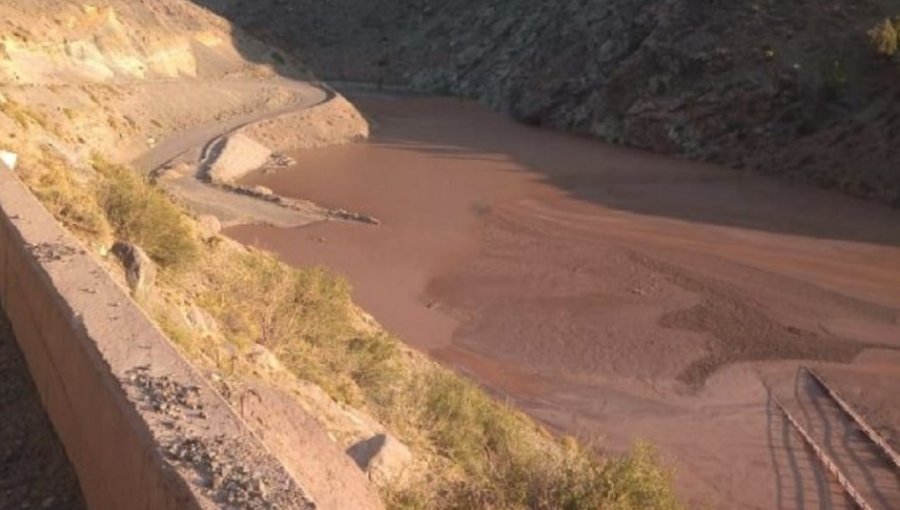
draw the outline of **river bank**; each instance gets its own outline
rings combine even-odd
[[[825,497],[812,470],[796,469],[813,462],[797,443],[775,433],[767,390],[804,362],[868,373],[873,359],[878,360],[880,382],[899,377],[896,349],[900,344],[900,218],[895,211],[829,193],[710,165],[663,157],[518,125],[471,103],[450,99],[395,99],[359,97],[356,103],[376,127],[370,143],[298,152],[295,168],[254,173],[243,184],[266,186],[283,195],[309,199],[328,207],[346,207],[379,217],[381,226],[328,222],[295,229],[243,226],[226,231],[237,240],[270,249],[294,265],[322,264],[344,274],[354,286],[354,299],[404,341],[467,373],[558,431],[600,439],[602,448],[620,452],[637,438],[652,440],[677,465],[679,489],[691,503],[738,508],[768,508],[785,499],[782,488],[787,482],[812,494],[808,498]],[[783,451],[794,451],[793,470],[778,470]],[[883,424],[896,435],[897,416],[884,415]]]

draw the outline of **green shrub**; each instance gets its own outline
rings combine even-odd
[[[876,52],[887,57],[891,57],[896,54],[900,45],[900,17],[892,19],[885,19],[880,23],[868,31],[868,34]]]
[[[159,189],[130,169],[95,158],[94,166],[101,177],[96,190],[99,203],[118,237],[135,243],[143,248],[152,259],[165,268],[183,269],[198,259],[198,245],[195,236],[180,209]]]

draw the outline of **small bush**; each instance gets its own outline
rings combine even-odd
[[[117,236],[140,245],[154,261],[167,268],[182,269],[198,259],[198,247],[196,239],[182,213],[163,192],[130,169],[103,161],[95,158],[94,166],[101,178],[97,191],[98,202],[104,211]]]
[[[653,448],[640,443],[627,455],[603,461],[592,451],[583,448],[573,439],[558,440],[554,439],[519,412],[495,401],[474,384],[446,370],[434,367],[412,380],[410,386],[397,394],[398,398],[391,406],[403,410],[404,414],[387,420],[394,428],[403,428],[396,420],[414,421],[416,429],[428,431],[428,441],[441,457],[450,459],[451,468],[424,486],[412,487],[388,495],[389,507],[400,509],[427,508],[493,508],[549,510],[676,510],[683,508],[672,490],[671,473],[663,467]]]
[[[54,216],[69,228],[87,236],[103,238],[109,235],[110,229],[103,211],[89,185],[77,181],[71,169],[67,168],[63,162],[50,158],[44,158],[36,166],[25,169],[22,175],[31,190]]]
[[[255,251],[237,253],[227,248],[216,247],[208,255],[211,260],[204,264],[205,289],[200,298],[200,304],[215,317],[233,343],[243,346],[258,343],[270,349],[299,376],[318,384],[334,397],[346,402],[358,402],[361,397],[353,378],[374,381],[378,376],[372,364],[378,362],[365,360],[385,356],[380,339],[358,334],[352,326],[350,287],[346,281],[320,268],[298,269],[290,268],[271,255]]]
[[[879,54],[889,57],[894,56],[900,47],[900,17],[892,19],[886,19],[871,29],[868,34],[875,50]]]

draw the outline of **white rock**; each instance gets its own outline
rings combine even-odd
[[[204,241],[208,241],[216,236],[221,232],[222,228],[221,222],[217,217],[210,215],[202,215],[197,218],[199,229],[199,234]]]
[[[0,150],[0,160],[11,170],[15,170],[18,158],[18,154],[8,151]]]
[[[269,148],[259,143],[248,136],[241,134],[236,134],[227,138],[220,147],[213,150],[219,154],[213,156],[214,160],[208,162],[209,168],[208,173],[213,182],[231,183],[266,164],[271,154]]]
[[[125,270],[127,282],[134,296],[137,297],[144,296],[149,293],[156,279],[157,271],[154,263],[144,251],[138,246],[132,243],[122,241],[118,241],[112,246],[112,251],[121,261]]]
[[[412,454],[408,447],[388,433],[381,433],[353,445],[347,450],[348,454],[376,485],[383,486],[394,485],[402,483],[407,471],[413,460]]]

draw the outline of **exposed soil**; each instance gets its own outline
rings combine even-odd
[[[42,406],[24,360],[17,346],[5,314],[0,310],[0,508],[11,509],[79,510],[86,509],[76,476]]]
[[[455,100],[360,98],[357,103],[376,125],[372,143],[300,152],[295,168],[261,171],[243,184],[267,186],[278,193],[369,213],[383,220],[380,226],[330,222],[289,230],[249,225],[228,230],[231,237],[275,251],[292,264],[324,264],[346,275],[354,286],[354,298],[400,338],[471,375],[556,430],[598,438],[606,450],[621,451],[637,438],[651,439],[677,465],[679,488],[691,503],[731,508],[771,508],[785,498],[779,476],[788,476],[801,491],[818,483],[813,470],[775,474],[772,460],[784,450],[814,466],[796,437],[771,432],[782,425],[768,402],[766,382],[812,360],[867,374],[870,359],[893,355],[900,344],[900,217],[896,211],[829,193],[704,164],[656,156],[519,125],[471,103]],[[890,362],[878,369],[897,374],[899,365]]]

